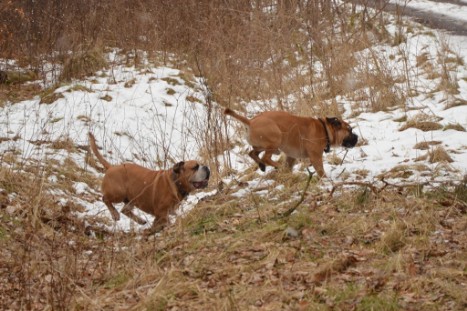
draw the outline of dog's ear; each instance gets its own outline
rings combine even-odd
[[[174,165],[173,170],[176,174],[179,174],[183,166],[184,166],[184,162],[182,161]]]
[[[333,126],[339,128],[341,127],[341,123],[339,119],[335,117],[330,117],[332,118],[326,118],[327,122],[331,124]]]

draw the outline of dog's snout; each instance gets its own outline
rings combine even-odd
[[[206,179],[209,179],[210,175],[210,171],[208,167],[207,166],[203,166],[203,170],[204,170],[206,175]]]
[[[351,148],[353,147],[357,144],[358,140],[358,135],[357,135],[353,133],[352,134],[346,137],[343,141],[342,146],[347,148]]]

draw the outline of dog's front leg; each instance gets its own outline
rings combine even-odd
[[[324,171],[322,156],[321,157],[317,159],[315,158],[310,158],[310,161],[312,165],[316,171],[319,177],[321,178],[326,177],[326,175]]]
[[[321,151],[321,153],[315,152],[309,146],[307,149],[310,160],[311,165],[312,165],[320,178],[326,177],[323,165],[323,155]]]
[[[151,227],[144,230],[143,233],[143,234],[147,236],[152,235],[160,231],[165,228],[166,224],[167,226],[168,219],[164,219],[162,218],[156,217]]]

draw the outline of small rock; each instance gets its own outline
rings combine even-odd
[[[285,231],[286,236],[290,237],[295,238],[299,236],[299,234],[297,230],[291,227],[287,227]]]

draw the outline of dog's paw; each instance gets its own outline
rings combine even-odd
[[[152,228],[146,228],[148,229],[144,229],[142,232],[143,237],[148,238],[150,236],[154,235],[156,233],[154,229]]]
[[[151,227],[147,228],[142,231],[144,236],[150,236],[155,234],[163,230],[165,226],[165,223],[158,222],[156,221]]]

